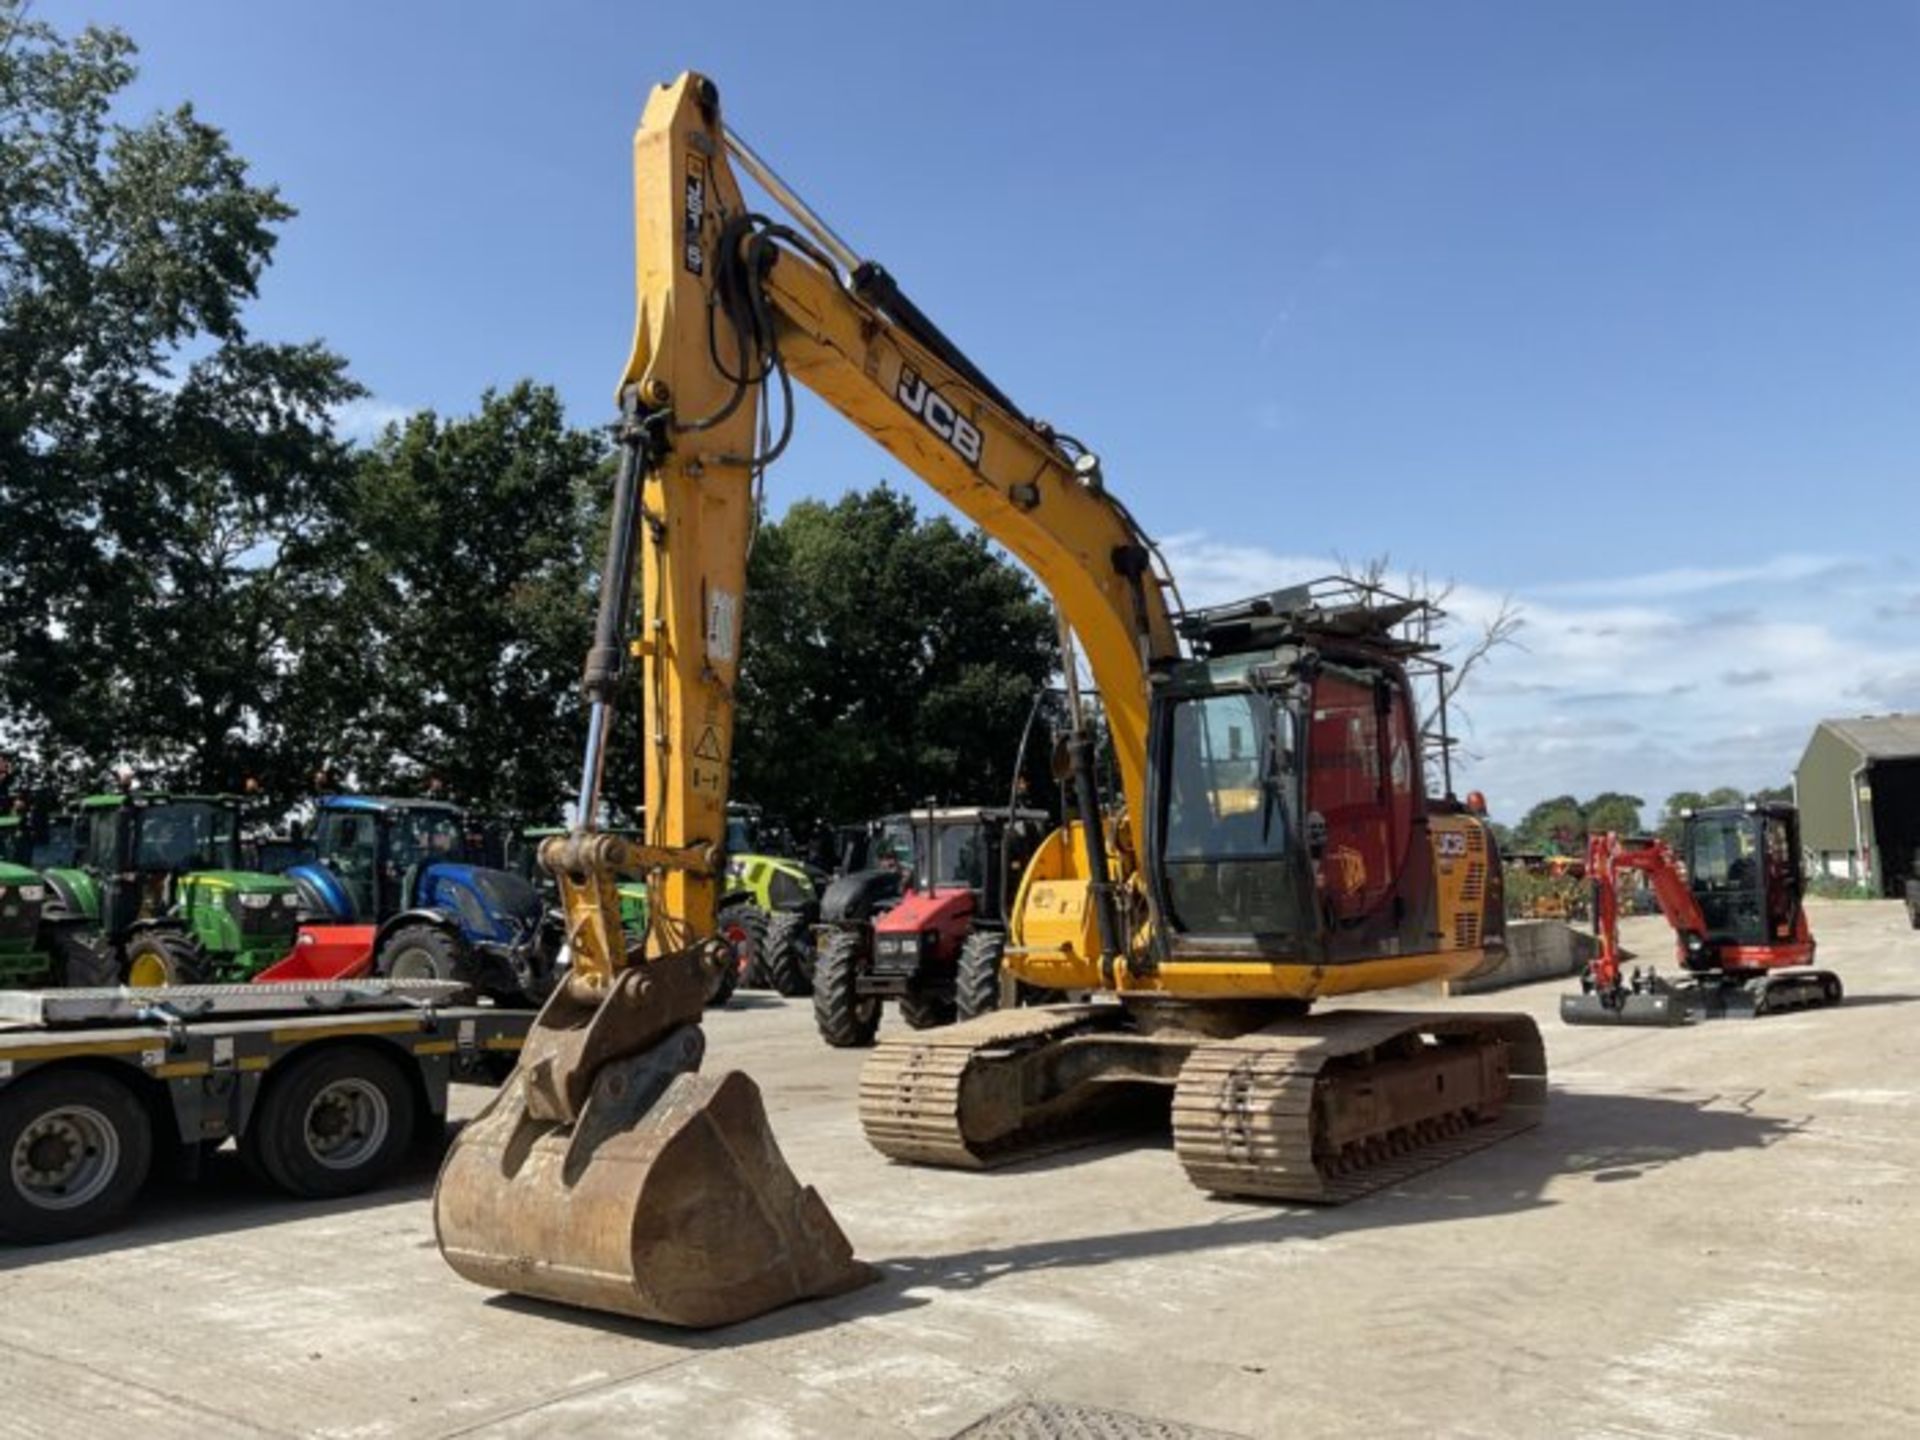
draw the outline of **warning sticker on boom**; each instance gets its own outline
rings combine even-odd
[[[738,597],[724,590],[714,589],[709,591],[705,647],[708,660],[721,663],[732,663],[736,656],[738,624]]]
[[[697,758],[717,763],[724,759],[717,726],[708,723],[704,728],[695,745],[693,753]]]

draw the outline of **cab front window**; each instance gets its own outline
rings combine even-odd
[[[1162,799],[1158,809],[1158,851],[1171,918],[1180,929],[1193,933],[1235,935],[1287,933],[1300,929],[1292,874],[1295,837],[1291,820],[1295,767],[1292,717],[1283,705],[1264,692],[1249,690],[1174,700],[1167,715],[1161,753]]]

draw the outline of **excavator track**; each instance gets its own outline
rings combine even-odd
[[[990,1168],[1085,1143],[1089,1106],[1063,1103],[1020,1109],[1009,1127],[982,1122],[981,1088],[992,1084],[993,1070],[1011,1070],[1076,1037],[1124,1027],[1125,1011],[1115,1004],[1025,1008],[995,1012],[961,1023],[880,1042],[861,1069],[859,1116],[867,1141],[888,1158],[911,1163],[966,1169]]]
[[[1546,1101],[1545,1054],[1537,1026],[1528,1016],[1346,1011],[1285,1022],[1230,1040],[1164,1030],[1148,1035],[1132,1028],[1125,1007],[1111,1004],[1049,1007],[996,1013],[967,1023],[881,1043],[861,1072],[860,1117],[868,1141],[898,1161],[971,1170],[996,1167],[1086,1143],[1132,1083],[1172,1088],[1175,1150],[1193,1183],[1210,1193],[1335,1204],[1351,1200],[1538,1124]]]
[[[1545,1106],[1546,1076],[1544,1045],[1529,1016],[1344,1011],[1278,1025],[1242,1037],[1198,1044],[1180,1073],[1173,1109],[1175,1151],[1192,1182],[1214,1194],[1334,1204],[1345,1203],[1537,1125]]]

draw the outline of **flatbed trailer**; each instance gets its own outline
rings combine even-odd
[[[45,1243],[97,1233],[121,1219],[158,1163],[195,1174],[200,1159],[232,1138],[248,1171],[289,1194],[312,1199],[364,1192],[386,1180],[414,1145],[431,1139],[445,1124],[449,1084],[456,1081],[497,1084],[512,1067],[536,1012],[471,1002],[466,987],[446,981],[356,981],[0,992],[0,1242]]]

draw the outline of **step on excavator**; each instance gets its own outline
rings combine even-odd
[[[1562,1020],[1573,1025],[1678,1026],[1702,1019],[1739,1018],[1840,1003],[1844,990],[1839,975],[1812,966],[1816,948],[1803,904],[1804,876],[1797,809],[1775,802],[1683,811],[1680,856],[1660,838],[1594,834],[1589,840],[1587,873],[1593,887],[1597,953],[1583,976],[1581,992],[1562,996]],[[1642,874],[1675,935],[1678,978],[1669,978],[1652,965],[1624,972],[1618,926],[1622,875]]]
[[[859,1285],[870,1276],[821,1200],[787,1168],[751,1079],[698,1074],[706,971],[726,961],[715,932],[746,561],[759,477],[792,437],[794,381],[803,383],[1030,568],[1054,600],[1073,678],[1078,650],[1103,700],[1124,806],[1102,809],[1089,727],[1062,736],[1055,767],[1070,780],[1073,817],[1038,845],[1014,897],[1004,964],[1029,986],[1092,994],[1091,1003],[1023,1008],[881,1042],[864,1063],[858,1115],[869,1143],[900,1162],[984,1169],[1092,1139],[1120,1112],[1170,1114],[1177,1158],[1195,1184],[1214,1194],[1340,1203],[1537,1123],[1546,1088],[1543,1042],[1531,1018],[1486,1012],[1308,1011],[1316,1001],[1462,976],[1491,962],[1504,945],[1487,823],[1452,799],[1429,797],[1414,676],[1440,670],[1427,604],[1340,579],[1192,612],[1090,449],[1018,408],[875,264],[861,259],[723,122],[715,85],[690,73],[652,92],[635,139],[638,323],[620,395],[620,456],[595,638],[586,666],[588,734],[574,830],[541,847],[565,906],[570,967],[538,1018],[514,1077],[451,1149],[435,1193],[436,1234],[455,1271],[496,1289],[688,1326],[717,1325]],[[617,685],[630,655],[642,664],[647,834],[639,841],[592,830]],[[623,936],[615,885],[645,877],[652,897],[645,935]],[[736,164],[784,216],[748,208]],[[638,568],[639,632],[625,633]]]

